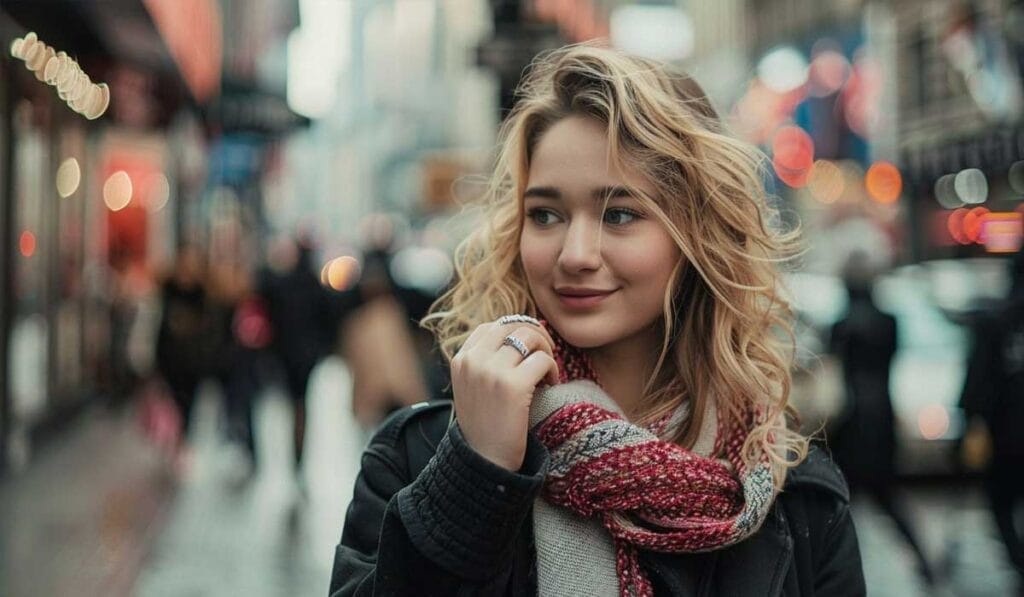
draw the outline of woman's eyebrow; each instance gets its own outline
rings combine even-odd
[[[603,201],[607,199],[634,197],[633,193],[628,188],[621,186],[607,186],[596,188],[591,191],[592,198],[597,201]],[[524,193],[524,198],[533,198],[559,200],[562,199],[562,193],[558,188],[550,186],[539,186],[535,187],[529,187]]]
[[[524,198],[528,198],[553,199],[557,200],[562,198],[561,192],[557,188],[549,186],[542,186],[540,187],[528,187],[524,193]]]
[[[602,201],[607,199],[624,198],[630,198],[634,196],[632,192],[628,188],[621,186],[607,186],[596,189],[592,192],[592,196],[595,200]]]

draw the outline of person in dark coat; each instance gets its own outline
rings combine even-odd
[[[855,251],[844,266],[843,275],[849,301],[847,314],[832,327],[830,338],[830,350],[842,363],[846,402],[828,434],[828,443],[854,494],[862,492],[870,496],[894,524],[917,558],[919,571],[926,583],[933,584],[935,580],[933,571],[921,548],[909,519],[894,490],[896,482],[895,466],[896,450],[895,420],[889,387],[891,365],[897,350],[897,323],[894,317],[881,311],[875,303],[872,294],[875,272],[866,254]]]
[[[1020,594],[1024,594],[1024,534],[1014,512],[1024,503],[1024,378],[1024,253],[1018,253],[1011,262],[1011,289],[1005,301],[978,318],[974,332],[974,345],[968,361],[968,370],[960,403],[968,418],[983,421],[991,438],[992,454],[987,473],[986,485],[992,514],[1011,563],[1018,573]]]
[[[172,275],[161,285],[162,312],[157,336],[156,359],[158,370],[170,388],[172,396],[180,412],[182,423],[182,438],[186,440],[191,426],[191,416],[198,386],[203,377],[212,371],[209,365],[213,356],[209,350],[209,334],[212,324],[208,299],[205,287],[205,263],[200,249],[193,245],[182,245],[178,250]]]
[[[330,595],[586,595],[590,597],[682,595],[863,595],[866,588],[844,478],[823,452],[811,448],[788,415],[792,351],[776,332],[791,327],[774,259],[792,249],[791,242],[765,224],[766,196],[752,150],[726,135],[709,101],[695,81],[658,63],[597,46],[579,45],[552,52],[535,62],[523,84],[518,105],[505,121],[487,217],[456,250],[458,278],[421,323],[434,333],[451,369],[452,402],[426,402],[401,409],[386,421],[367,447],[335,558]]]
[[[330,297],[314,271],[314,248],[310,241],[303,239],[298,243],[296,260],[291,268],[282,275],[266,280],[261,293],[265,298],[273,333],[271,349],[283,369],[287,391],[293,405],[294,419],[293,435],[294,445],[294,459],[296,471],[301,469],[304,450],[306,411],[306,396],[311,373],[320,360],[329,352],[335,339],[337,322],[334,317]]]
[[[219,329],[218,368],[217,375],[224,393],[225,419],[224,428],[226,439],[243,450],[248,459],[248,473],[254,472],[257,464],[256,429],[253,423],[253,411],[256,399],[265,383],[268,370],[272,371],[267,353],[273,334],[265,301],[257,292],[254,272],[239,260],[220,264],[215,288],[216,322]]]

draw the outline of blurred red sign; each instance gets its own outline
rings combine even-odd
[[[185,81],[197,102],[204,103],[218,93],[220,85],[223,41],[220,12],[215,0],[143,0],[177,64]]]

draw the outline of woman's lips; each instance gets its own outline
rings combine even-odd
[[[571,309],[586,309],[595,307],[616,291],[611,291],[603,293],[584,295],[572,295],[556,293],[562,305]]]

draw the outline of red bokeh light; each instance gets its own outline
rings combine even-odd
[[[964,221],[969,211],[964,208],[959,208],[949,213],[947,221],[947,229],[951,237],[959,244],[970,244],[970,241],[964,233]]]
[[[35,235],[31,232],[26,230],[21,233],[19,240],[19,249],[22,256],[26,258],[29,258],[33,256],[36,250],[37,243]]]
[[[969,242],[979,242],[985,216],[991,211],[983,207],[975,207],[968,212],[964,217],[962,227],[963,234]]]
[[[810,136],[802,128],[795,126],[784,126],[777,131],[772,140],[773,166],[780,179],[789,186],[796,188],[806,185],[814,159],[814,144]]]

